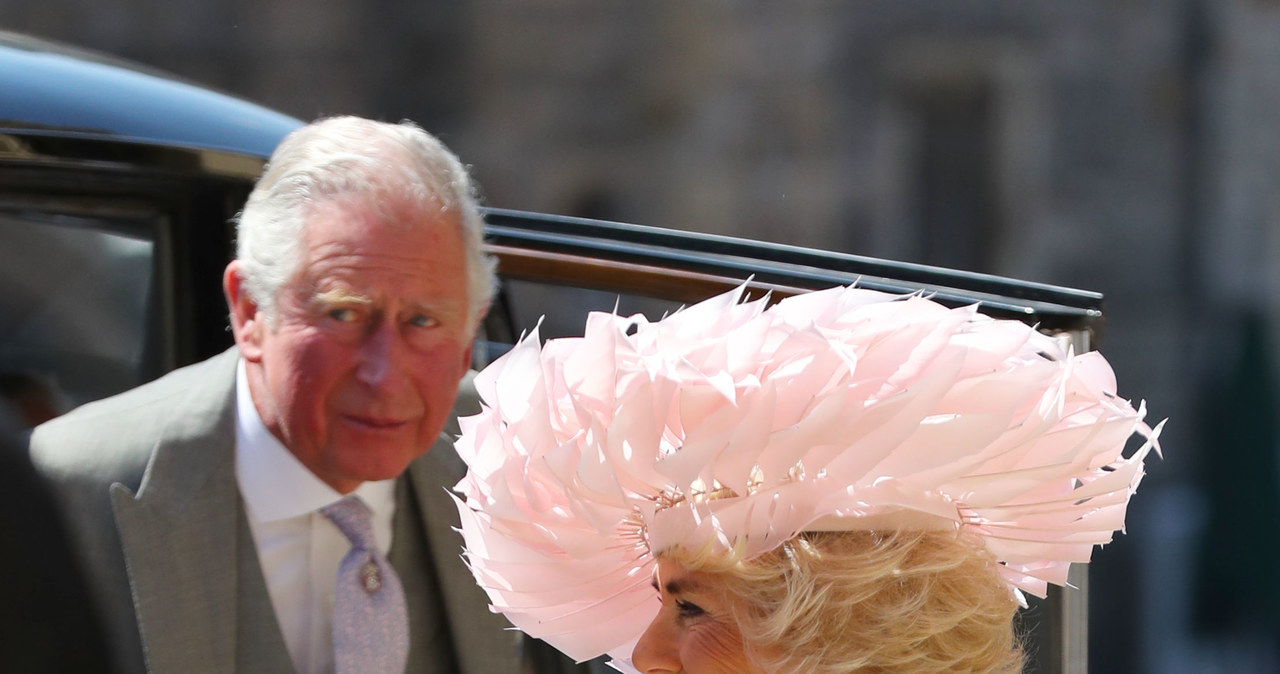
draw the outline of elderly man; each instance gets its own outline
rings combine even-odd
[[[223,278],[237,348],[121,395],[89,405],[34,430],[30,446],[37,468],[53,483],[107,626],[115,663],[122,672],[329,672],[516,672],[519,667],[516,636],[491,612],[460,557],[454,507],[445,491],[460,477],[456,454],[443,431],[469,366],[472,338],[493,294],[492,264],[481,252],[482,227],[466,170],[441,143],[412,124],[391,125],[350,117],[324,120],[295,131],[281,143],[239,217],[237,259],[228,264]]]

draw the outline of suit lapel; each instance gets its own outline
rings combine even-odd
[[[439,576],[436,572],[431,557],[429,544],[422,534],[424,525],[414,489],[409,480],[403,479],[397,482],[393,542],[388,558],[398,574],[405,593],[410,627],[410,651],[405,671],[425,674],[458,672],[443,605],[440,597]]]
[[[488,598],[479,588],[461,556],[462,538],[456,529],[459,525],[456,507],[447,493],[465,473],[465,467],[448,438],[443,436],[423,457],[411,464],[407,473],[413,489],[431,561],[436,573],[436,586],[439,590],[459,673],[469,674],[495,674],[519,671],[519,632],[512,629],[504,617],[489,610]]]
[[[144,650],[151,672],[233,671],[236,663],[237,572],[239,499],[234,473],[234,384],[236,356],[232,350],[210,362],[210,379],[206,385],[191,388],[158,442],[136,495],[121,483],[111,486],[112,505],[124,552]]]

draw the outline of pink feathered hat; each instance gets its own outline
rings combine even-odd
[[[1066,584],[1068,564],[1089,562],[1092,551],[1123,527],[1125,510],[1160,431],[1143,424],[1144,411],[1117,397],[1113,370],[1098,353],[1071,354],[1059,341],[1017,321],[991,319],[971,307],[951,309],[919,295],[899,296],[848,286],[788,298],[769,308],[765,299],[741,303],[743,287],[657,320],[593,313],[582,337],[540,341],[536,330],[476,377],[484,411],[463,421],[457,449],[471,470],[456,487],[467,561],[495,608],[519,628],[581,661],[606,653],[623,662],[660,607],[651,579],[656,553],[675,545],[698,549],[707,544],[750,558],[770,550],[802,531],[901,528],[966,528],[979,535],[1012,587],[1043,597],[1049,583]],[[1134,433],[1146,439],[1127,459],[1122,452]]]

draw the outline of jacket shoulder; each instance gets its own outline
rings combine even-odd
[[[28,444],[32,462],[45,477],[55,482],[65,481],[103,483],[121,482],[136,489],[153,450],[174,414],[197,391],[208,391],[210,386],[230,387],[226,394],[233,392],[236,357],[234,350],[174,371],[154,381],[114,396],[85,404],[66,414],[36,427],[29,435]]]

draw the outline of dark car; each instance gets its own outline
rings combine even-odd
[[[31,425],[87,401],[122,391],[227,348],[231,343],[220,276],[232,253],[232,220],[277,142],[304,122],[137,66],[16,35],[0,33],[0,280],[0,389],[19,425]],[[487,247],[498,258],[503,287],[475,352],[480,364],[506,348],[543,316],[543,337],[580,331],[587,310],[643,311],[652,317],[746,282],[754,293],[772,292],[773,298],[856,281],[866,287],[897,292],[925,292],[950,305],[979,303],[985,312],[1030,322],[1085,351],[1093,342],[1102,319],[1100,294],[1007,279],[844,254],[652,227],[489,209]],[[1035,604],[1022,628],[1035,636],[1035,672],[1085,672],[1086,594],[1083,587]],[[1078,567],[1072,580],[1081,587],[1087,578]]]

